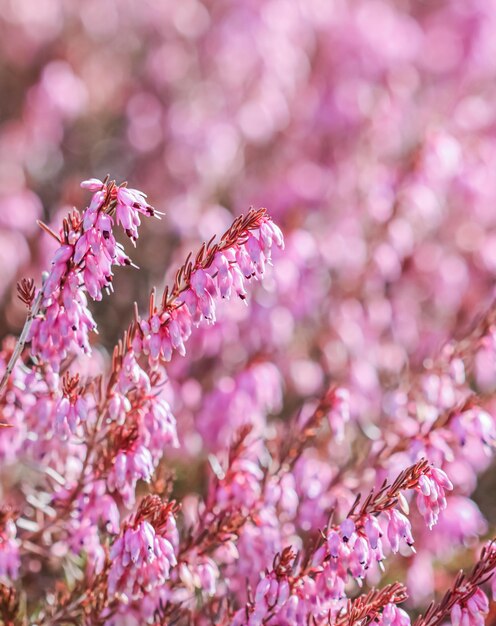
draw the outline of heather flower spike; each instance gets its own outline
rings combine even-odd
[[[461,570],[452,586],[445,594],[440,602],[436,604],[434,602],[428,607],[427,611],[416,620],[414,626],[438,626],[449,616],[454,626],[465,624],[469,626],[481,626],[486,623],[486,618],[489,612],[489,601],[485,593],[480,586],[489,580],[494,580],[496,567],[496,552],[494,539],[484,547],[479,559],[470,574],[466,574]]]
[[[174,351],[185,354],[185,343],[188,339],[193,325],[197,325],[203,320],[212,325],[216,320],[215,296],[228,299],[234,294],[244,300],[246,296],[245,286],[248,280],[261,277],[266,263],[271,259],[272,246],[284,247],[283,237],[279,229],[268,216],[265,209],[251,210],[244,216],[239,217],[216,243],[204,244],[194,259],[189,260],[177,271],[173,287],[165,289],[161,303],[157,305],[153,292],[150,303],[150,316],[146,319],[137,318],[137,332],[133,346],[136,351],[148,354],[152,367],[158,360],[169,361]],[[252,252],[250,257],[248,246]]]
[[[163,504],[158,496],[148,496],[140,504],[132,522],[125,525],[121,533],[114,543],[110,552],[111,566],[109,571],[108,588],[110,597],[118,593],[126,601],[137,598],[164,584],[169,579],[171,570],[177,563],[176,554],[179,539],[174,514],[176,510],[175,503]]]
[[[19,356],[25,341],[31,341],[32,356],[49,364],[54,371],[59,371],[62,361],[71,353],[84,352],[90,354],[89,333],[96,330],[96,325],[88,308],[87,295],[94,300],[102,300],[102,290],[112,291],[113,266],[131,265],[131,261],[115,238],[113,231],[114,222],[123,227],[127,235],[135,242],[138,237],[138,228],[141,224],[139,214],[159,217],[159,213],[150,206],[141,192],[122,185],[118,186],[107,178],[103,181],[94,178],[84,182],[80,185],[93,193],[90,204],[81,215],[76,209],[64,219],[58,240],[60,244],[52,259],[52,266],[31,308],[19,341],[15,359]],[[4,377],[8,375],[15,362],[14,357]]]

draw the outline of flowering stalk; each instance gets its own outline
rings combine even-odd
[[[203,244],[192,261],[189,257],[176,273],[172,289],[165,287],[160,304],[156,304],[155,291],[150,297],[149,316],[142,320],[137,314],[133,347],[137,354],[143,352],[149,356],[152,365],[160,361],[170,361],[174,349],[184,356],[186,342],[190,335],[192,324],[198,325],[203,318],[210,324],[216,323],[215,295],[228,300],[234,294],[243,300],[246,296],[245,283],[250,279],[259,277],[264,273],[266,263],[270,261],[272,246],[284,247],[283,238],[280,230],[267,215],[266,209],[251,210],[244,216],[239,216],[215,245],[212,241]]]
[[[311,618],[317,623],[334,623],[344,609],[346,596],[345,587],[351,574],[358,582],[365,578],[367,571],[376,563],[380,565],[385,557],[383,548],[387,546],[396,553],[403,541],[413,549],[413,540],[410,523],[406,515],[399,508],[408,513],[408,506],[402,492],[410,489],[418,494],[427,524],[436,522],[439,511],[445,504],[445,491],[453,488],[443,471],[431,467],[425,459],[399,474],[395,481],[371,492],[359,508],[360,497],[357,497],[347,516],[340,524],[330,526],[321,534],[325,542],[318,544],[300,560],[296,559],[296,554],[291,547],[286,548],[274,558],[273,567],[260,579],[253,598],[236,613],[233,624],[253,626],[269,623],[274,619],[303,624]],[[404,625],[406,615],[392,606],[386,610],[385,618]],[[426,493],[429,493],[429,505],[425,503]]]
[[[429,526],[437,522],[439,512],[446,506],[445,492],[453,488],[450,481],[442,471],[430,466],[426,460],[422,460],[399,474],[395,481],[390,485],[386,483],[379,489],[370,493],[359,508],[360,496],[357,497],[346,517],[339,525],[329,528],[326,533],[326,547],[322,556],[317,556],[317,563],[335,563],[338,567],[334,568],[344,587],[348,571],[356,578],[360,579],[364,577],[367,569],[373,564],[374,560],[380,564],[384,558],[382,538],[384,534],[393,553],[398,552],[402,540],[413,549],[414,540],[411,531],[411,526],[407,516],[409,508],[402,492],[408,490],[416,492],[420,511]],[[378,520],[381,515],[385,525],[385,534]]]
[[[483,549],[479,559],[470,574],[460,571],[452,586],[445,594],[439,603],[432,602],[425,613],[416,620],[414,626],[439,626],[450,614],[452,626],[458,626],[462,624],[468,626],[482,626],[485,622],[485,618],[489,611],[489,601],[481,587],[489,580],[493,579],[493,597],[496,586],[496,582],[494,574],[496,569],[496,540],[492,540]]]
[[[50,365],[56,372],[70,351],[90,353],[88,334],[96,329],[96,325],[87,307],[86,293],[94,300],[102,300],[102,289],[112,290],[112,266],[130,265],[131,261],[124,251],[122,245],[116,242],[113,232],[114,223],[120,224],[134,243],[137,238],[141,215],[160,216],[146,201],[143,193],[133,189],[128,189],[125,182],[119,186],[107,177],[104,181],[93,179],[83,182],[81,186],[93,192],[92,202],[81,215],[76,209],[64,219],[59,235],[44,225],[45,229],[58,241],[59,247],[52,260],[52,267],[36,297],[31,284],[28,294],[20,293],[30,308],[22,333],[0,386],[1,391],[26,341],[30,341],[33,356]]]

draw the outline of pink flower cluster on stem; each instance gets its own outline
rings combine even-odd
[[[102,300],[102,290],[112,290],[113,266],[124,266],[132,263],[122,247],[117,241],[113,233],[114,223],[121,224],[126,233],[134,242],[137,238],[140,215],[159,216],[147,202],[143,193],[123,185],[117,186],[114,181],[92,179],[82,183],[82,187],[94,192],[91,202],[82,214],[75,210],[64,220],[59,236],[49,232],[61,243],[53,258],[51,269],[43,285],[40,309],[32,323],[28,338],[33,356],[58,371],[61,363],[70,353],[90,352],[89,333],[96,330],[96,325],[88,308],[87,294],[94,300]]]
[[[481,587],[490,580],[493,590],[493,597],[496,596],[496,543],[494,539],[484,546],[477,562],[470,573],[466,575],[461,569],[450,588],[438,603],[432,602],[424,613],[415,622],[415,626],[440,626],[449,615],[453,626],[483,626],[486,622],[486,618],[489,612],[489,599]]]
[[[282,233],[267,214],[265,209],[252,210],[245,215],[239,217],[217,243],[204,244],[192,262],[188,260],[177,272],[173,289],[164,291],[161,306],[156,306],[154,293],[150,302],[150,316],[145,319],[139,319],[133,347],[137,353],[143,352],[149,356],[152,365],[160,360],[170,361],[173,350],[185,355],[185,342],[189,338],[193,325],[198,325],[203,319],[212,325],[216,319],[215,297],[228,299],[235,295],[244,300],[246,296],[245,284],[248,280],[259,277],[264,273],[266,264],[270,262],[273,245],[283,248],[284,244]]]
[[[330,526],[325,532],[325,541],[305,557],[307,565],[298,565],[293,550],[285,549],[275,558],[273,569],[260,579],[253,599],[242,609],[236,613],[235,623],[256,626],[277,619],[283,623],[306,624],[310,618],[319,623],[331,614],[336,617],[343,608],[350,576],[359,582],[378,565],[382,567],[386,548],[397,553],[402,542],[412,548],[414,544],[406,499],[402,492],[411,490],[427,500],[421,500],[427,524],[435,521],[446,494],[453,486],[442,470],[434,469],[424,459],[401,473],[391,485],[385,484],[378,490],[370,493],[358,509],[359,497],[341,524]],[[392,606],[384,611],[384,623],[405,624],[406,613]]]
[[[177,563],[176,552],[179,541],[175,518],[176,508],[174,501],[165,505],[158,496],[146,496],[140,504],[132,520],[124,525],[121,533],[112,546],[110,554],[111,564],[108,577],[108,592],[111,597],[117,594],[128,601],[149,593],[154,589],[161,586],[169,578],[171,569]]]

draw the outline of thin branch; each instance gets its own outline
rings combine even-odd
[[[40,309],[43,297],[43,288],[41,288],[38,293],[30,309],[23,328],[15,347],[3,376],[0,382],[0,395],[2,394],[7,384],[9,378],[24,348],[32,323]]]

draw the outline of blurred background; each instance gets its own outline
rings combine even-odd
[[[286,416],[335,381],[351,390],[353,415],[367,436],[373,439],[383,419],[395,421],[391,395],[453,336],[461,337],[493,300],[496,265],[496,2],[492,0],[236,0],[84,0],[0,0],[0,334],[19,333],[25,314],[15,295],[16,279],[33,276],[39,284],[41,268],[48,266],[53,243],[35,224],[39,218],[56,228],[71,206],[84,207],[89,195],[78,187],[82,179],[107,175],[147,192],[150,203],[167,214],[161,222],[146,223],[136,250],[127,250],[142,270],[124,270],[115,276],[115,294],[93,307],[101,329],[99,355],[104,361],[131,316],[135,299],[144,310],[152,284],[163,286],[190,251],[228,227],[232,219],[252,206],[266,206],[285,233],[287,250],[276,259],[263,287],[255,289],[248,308],[240,302],[220,307],[221,324],[198,331],[188,346],[189,360],[178,358],[170,366],[171,390],[185,448],[193,456],[201,450],[216,450],[242,421],[265,422],[265,415]],[[474,387],[490,395],[496,387],[496,368],[491,351],[481,348],[476,358]],[[496,519],[488,478],[478,502],[490,519]],[[231,407],[233,387],[245,389]],[[182,481],[198,479],[190,466]],[[351,442],[335,454],[347,456]]]

